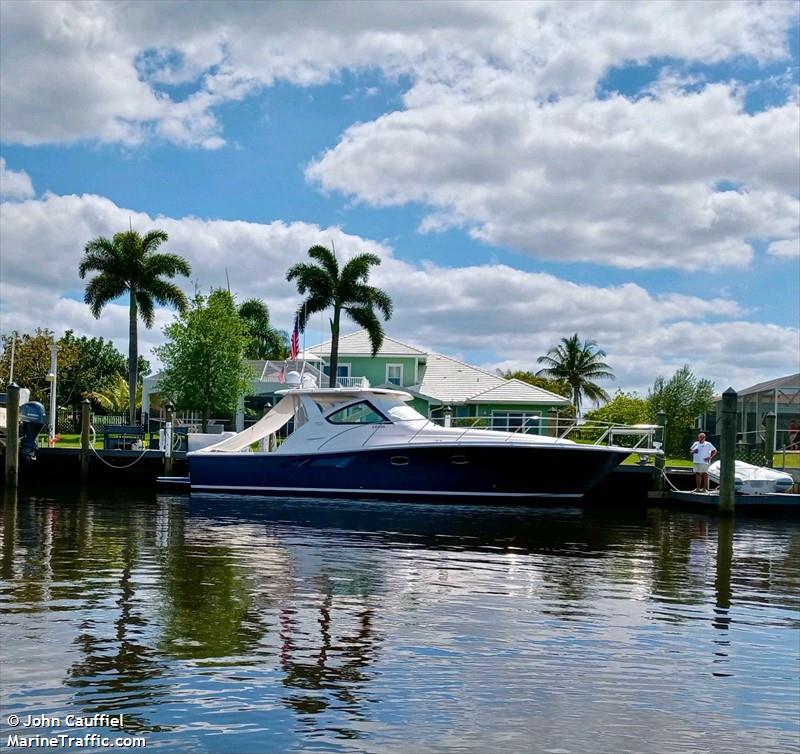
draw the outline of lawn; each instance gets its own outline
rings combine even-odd
[[[773,457],[773,468],[779,469],[784,468],[800,468],[800,452],[787,452],[784,465],[784,454],[782,453],[775,453]],[[692,469],[692,460],[681,458],[671,458],[669,457],[665,459],[665,467],[670,468],[681,468]],[[637,465],[639,460],[638,454],[632,454],[623,462],[628,465]]]

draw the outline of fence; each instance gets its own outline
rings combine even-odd
[[[777,469],[797,468],[800,464],[797,459],[800,454],[800,436],[794,435],[793,431],[778,429],[776,433],[776,441],[772,463],[768,463],[766,452],[766,445],[765,430],[753,430],[737,434],[736,459],[759,466],[771,466]]]
[[[56,434],[79,434],[81,429],[81,413],[80,408],[75,409],[69,408],[65,408],[58,409],[56,423]],[[92,419],[92,423],[97,429],[109,425],[126,425],[129,421],[129,417],[127,413],[115,413],[111,414],[93,414]]]

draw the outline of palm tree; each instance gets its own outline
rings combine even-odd
[[[122,374],[116,373],[108,384],[99,389],[85,393],[84,397],[100,405],[102,409],[112,412],[121,412],[128,408],[130,402],[128,382]],[[142,395],[142,385],[140,381],[137,385],[136,402],[136,408],[141,407]]]
[[[244,301],[238,308],[239,317],[246,323],[250,340],[246,355],[247,359],[284,359],[288,352],[287,343],[288,337],[286,333],[276,329],[271,326],[269,310],[264,302],[255,298]]]
[[[331,346],[329,387],[335,387],[337,374],[340,320],[342,310],[357,324],[367,331],[374,356],[383,344],[384,330],[375,310],[379,310],[385,321],[391,317],[393,308],[392,300],[383,290],[367,285],[370,268],[380,264],[380,258],[374,254],[368,253],[359,254],[348,261],[341,270],[335,255],[331,250],[316,244],[308,250],[308,255],[319,264],[299,263],[291,267],[287,273],[287,281],[296,280],[298,292],[307,296],[297,314],[299,329],[304,330],[308,320],[313,314],[332,307],[333,315],[330,321],[332,339]]]
[[[140,315],[147,328],[151,328],[154,321],[154,303],[173,306],[183,313],[189,304],[183,291],[167,279],[180,274],[186,276],[190,275],[190,266],[186,260],[174,254],[156,253],[160,245],[169,239],[167,233],[161,230],[152,230],[142,236],[135,230],[115,234],[112,240],[101,236],[87,243],[79,267],[80,278],[84,278],[89,271],[99,272],[86,286],[84,299],[97,319],[105,305],[124,294],[129,293],[129,411],[131,424],[135,424],[138,353],[138,341],[137,322]]]
[[[604,351],[597,348],[595,341],[581,341],[576,333],[568,338],[562,338],[560,344],[551,348],[546,355],[538,358],[538,363],[548,365],[537,372],[538,376],[567,381],[571,391],[571,399],[577,415],[579,416],[583,395],[596,403],[600,399],[608,400],[608,394],[592,380],[603,379],[614,379],[614,375],[610,370],[610,366],[601,359],[606,355]]]

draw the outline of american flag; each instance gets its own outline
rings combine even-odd
[[[294,327],[291,335],[290,346],[290,351],[289,358],[292,360],[297,360],[299,353],[299,318],[295,316]]]

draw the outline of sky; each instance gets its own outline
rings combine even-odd
[[[659,374],[668,376],[685,363],[723,391],[800,371],[800,3],[789,1],[597,2],[65,2],[2,0],[0,21],[0,331],[30,332],[39,327],[109,338],[127,351],[127,302],[119,299],[95,320],[84,303],[78,265],[87,241],[132,227],[141,232],[160,227],[170,235],[163,248],[188,259],[193,276],[180,281],[187,294],[229,284],[239,301],[255,296],[268,303],[274,324],[288,331],[301,299],[284,274],[314,244],[333,246],[340,259],[369,250],[383,259],[370,280],[392,295],[396,311],[385,331],[394,338],[492,369],[538,369],[537,358],[573,332],[603,348],[616,377],[606,388],[645,392]],[[140,348],[147,358],[175,313],[164,308],[151,331],[140,324]],[[326,316],[317,316],[305,336],[308,346],[330,337]]]

